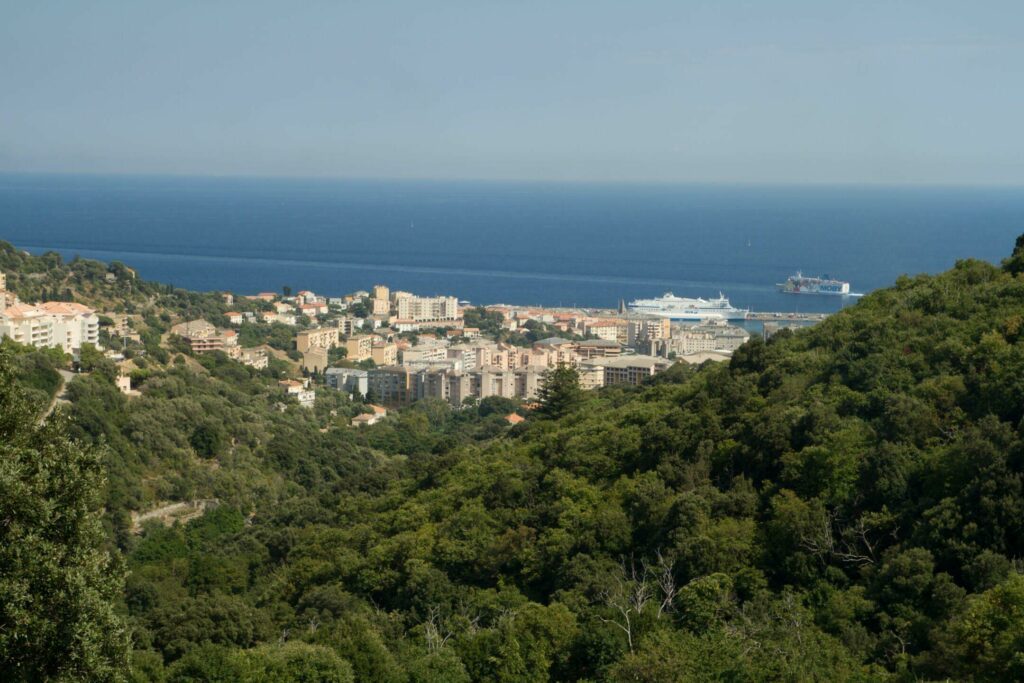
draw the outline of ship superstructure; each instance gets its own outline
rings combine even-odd
[[[719,293],[719,297],[710,299],[677,297],[673,293],[669,292],[660,297],[651,299],[639,299],[631,302],[628,307],[632,312],[648,314],[680,321],[691,320],[701,321],[706,320],[746,320],[749,311],[732,306],[729,301],[723,294]]]
[[[795,275],[790,276],[784,283],[778,283],[777,287],[784,293],[798,294],[813,294],[843,296],[851,295],[849,282],[833,279],[826,275],[819,277],[804,276],[799,270]]]

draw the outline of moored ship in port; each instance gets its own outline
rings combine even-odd
[[[843,296],[851,295],[849,282],[833,279],[828,276],[814,277],[805,276],[798,270],[797,273],[787,278],[786,282],[776,284],[782,293],[801,294],[813,294]]]
[[[749,310],[734,308],[725,296],[720,293],[718,298],[711,299],[678,297],[669,292],[660,297],[651,299],[639,299],[631,302],[628,307],[632,312],[648,314],[680,321],[693,320],[745,320],[749,314]]]

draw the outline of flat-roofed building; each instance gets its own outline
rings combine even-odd
[[[423,297],[413,296],[404,296],[396,299],[396,310],[397,318],[417,322],[434,322],[453,321],[461,318],[461,312],[459,308],[457,298],[452,296]]]
[[[324,372],[325,382],[329,387],[352,394],[357,393],[361,396],[365,396],[368,389],[368,370],[353,368],[341,368],[333,367],[328,369]]]
[[[544,377],[548,369],[537,367],[524,367],[514,371],[516,384],[514,393],[516,397],[531,400],[537,398],[540,390],[543,385]]]
[[[326,371],[329,362],[328,349],[319,347],[312,347],[302,354],[301,368],[311,373],[316,373]]]
[[[516,377],[514,372],[505,368],[496,366],[482,367],[472,373],[474,383],[473,387],[475,396],[482,399],[491,396],[499,396],[512,399],[516,394]]]
[[[369,300],[370,303],[369,307],[372,315],[381,316],[387,316],[390,311],[390,301],[386,298],[378,298],[374,297]]]
[[[549,353],[548,363],[549,367],[554,367],[558,365],[570,365],[575,366],[578,361],[578,356],[576,352],[576,342],[566,339],[558,337],[550,337],[534,343],[533,348],[545,351]]]
[[[604,386],[604,358],[596,358],[582,361],[577,369],[579,374],[579,381],[581,389],[586,390],[593,390]]]
[[[363,328],[364,319],[347,316],[337,320],[336,324],[341,334],[347,336],[351,336]]]
[[[53,320],[53,343],[60,346],[68,353],[76,352],[84,344],[98,345],[99,337],[99,319],[94,310],[78,303],[62,302],[44,302],[36,306]]]
[[[371,345],[371,359],[378,365],[394,365],[398,363],[398,350],[397,345],[391,342],[381,341],[374,341]]]
[[[445,342],[437,340],[421,340],[420,343],[402,350],[399,355],[402,364],[408,365],[420,363],[429,363],[443,361],[448,358],[449,345]]]
[[[581,359],[616,357],[622,354],[622,348],[620,344],[613,339],[602,339],[598,339],[584,340],[577,343],[575,349]]]
[[[354,361],[362,361],[371,358],[373,337],[369,335],[356,335],[349,338],[343,342],[347,358]]]
[[[618,336],[619,322],[615,320],[598,320],[584,325],[584,330],[585,334],[592,335],[600,339],[618,341]]]
[[[604,368],[604,385],[609,386],[618,384],[633,385],[639,385],[655,375],[671,366],[672,362],[660,357],[641,355],[629,355],[616,358],[606,358],[601,361]]]
[[[324,327],[301,331],[296,336],[296,350],[303,354],[313,348],[330,349],[338,346],[340,338],[340,330],[336,327]]]
[[[225,347],[225,338],[212,324],[201,319],[176,324],[170,328],[170,332],[182,338],[189,344],[190,350],[194,353],[204,353],[214,351],[223,351]]]
[[[21,344],[42,348],[58,345],[54,340],[54,322],[51,316],[33,306],[21,304],[8,307],[0,313],[0,337],[8,337]]]
[[[633,317],[628,320],[628,328],[626,345],[633,348],[637,347],[640,343],[666,339],[671,336],[671,322],[668,318],[650,317]]]
[[[411,393],[411,378],[412,372],[408,367],[397,365],[374,368],[368,371],[368,391],[380,402],[389,405],[408,405],[414,398]]]
[[[416,400],[431,398],[450,401],[450,390],[449,377],[456,372],[445,366],[429,366],[417,370],[412,377],[413,394]]]

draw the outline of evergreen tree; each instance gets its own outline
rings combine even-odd
[[[0,679],[7,681],[64,680],[121,681],[127,668],[128,640],[124,626],[112,606],[124,583],[120,563],[103,548],[103,533],[99,514],[99,496],[104,486],[99,451],[85,447],[68,436],[66,420],[58,413],[37,425],[37,415],[13,382],[9,352],[0,351]]]
[[[553,419],[559,418],[573,411],[583,401],[583,395],[579,380],[579,373],[575,368],[562,364],[557,367],[549,370],[545,373],[538,397],[541,405],[537,412],[542,416]]]

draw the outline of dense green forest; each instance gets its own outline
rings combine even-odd
[[[325,397],[313,412],[282,402],[270,377],[216,356],[151,363],[131,400],[119,394],[101,368],[71,382],[67,420],[54,436],[105,465],[108,483],[101,491],[107,535],[68,540],[114,558],[103,585],[124,580],[114,608],[131,642],[129,681],[151,681],[725,681],[1024,680],[1024,252],[1021,240],[1003,267],[969,260],[938,276],[903,277],[815,327],[746,343],[727,364],[674,368],[642,388],[578,392],[572,371],[551,378],[542,408],[513,428],[501,418],[511,407],[492,400],[458,411],[427,401],[363,430],[343,426],[359,405]],[[1,360],[30,392],[8,402],[43,399],[54,386],[52,355],[11,348]],[[129,516],[157,501],[218,500],[200,518],[166,527],[154,519],[134,529]],[[115,637],[89,650],[96,680],[117,680],[120,660]],[[0,653],[9,679],[35,680],[2,636],[17,615],[4,606],[0,618]],[[55,492],[17,486],[30,474],[3,463],[0,485],[46,507]],[[19,534],[0,525],[5,573],[19,564],[8,557]],[[31,462],[32,449],[23,446],[19,462]]]

